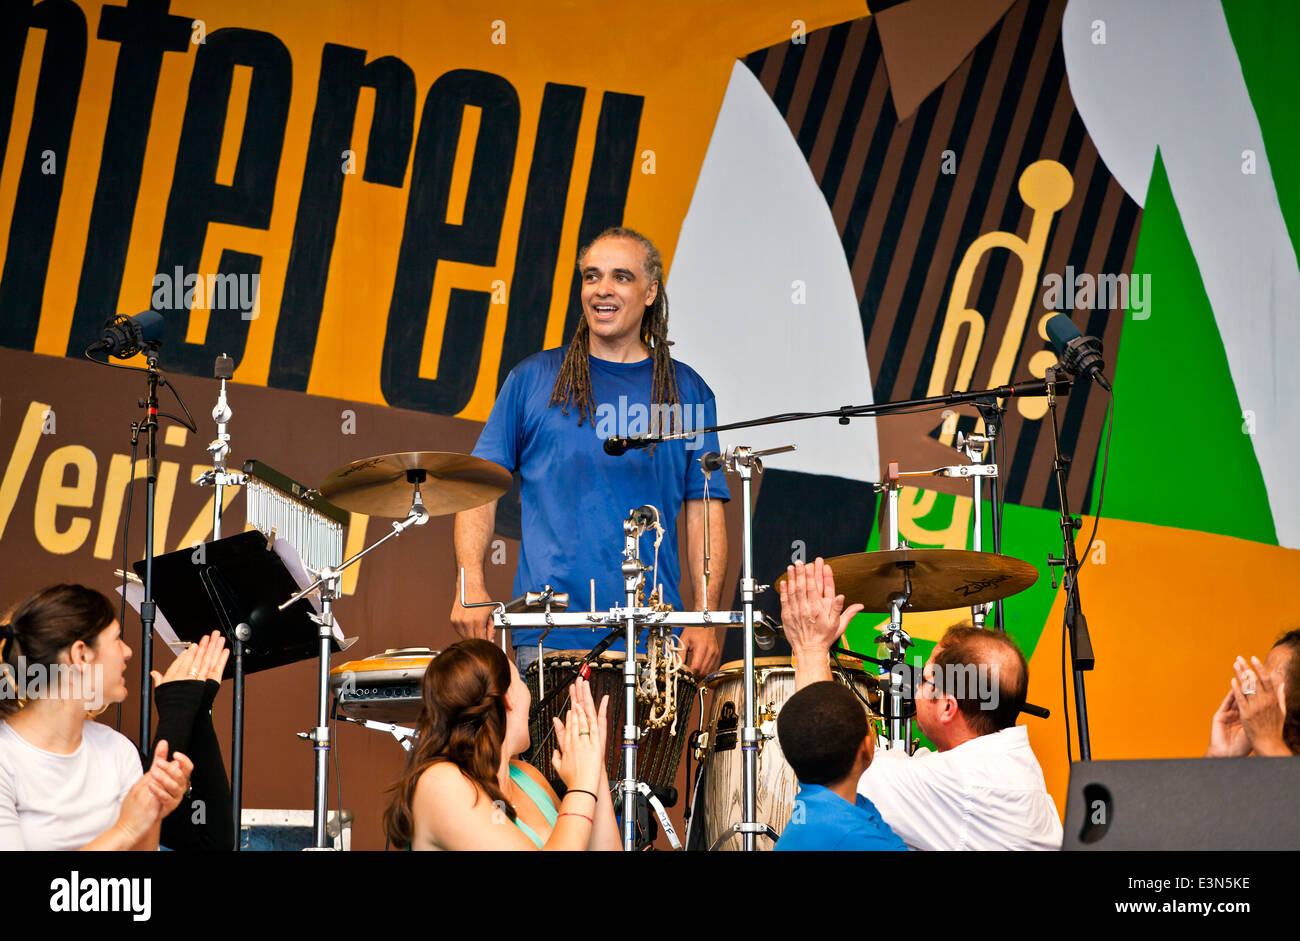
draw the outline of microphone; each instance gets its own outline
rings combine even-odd
[[[753,633],[755,646],[764,651],[769,651],[774,647],[776,639],[784,636],[783,629],[764,614],[760,613],[755,616],[753,623]]]
[[[652,437],[641,435],[621,437],[611,437],[604,440],[603,447],[605,453],[611,456],[621,456],[629,450],[645,448],[657,442]]]
[[[164,321],[161,314],[152,310],[147,310],[131,317],[117,316],[101,333],[100,339],[86,349],[87,353],[103,350],[113,357],[127,359],[142,351],[145,347],[161,344],[164,330]]]
[[[633,510],[631,515],[635,524],[643,529],[652,527],[658,525],[660,517],[657,508],[652,505],[644,505]]]
[[[1069,374],[1093,379],[1107,391],[1111,391],[1111,385],[1104,375],[1105,364],[1102,358],[1102,343],[1097,338],[1083,335],[1068,317],[1062,314],[1047,319],[1046,330],[1053,348],[1057,351],[1062,366]]]
[[[717,471],[723,468],[725,464],[725,459],[723,455],[716,452],[706,452],[699,460],[704,471],[709,472]]]

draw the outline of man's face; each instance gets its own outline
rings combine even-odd
[[[608,342],[618,342],[637,335],[647,306],[654,302],[658,292],[658,282],[650,280],[645,273],[646,249],[638,242],[629,238],[609,237],[598,241],[592,245],[583,261],[581,295],[584,313],[591,333]]]
[[[943,703],[934,685],[935,655],[940,649],[937,645],[924,667],[922,678],[914,692],[916,713],[916,723],[927,737],[934,741],[936,731],[941,731],[938,719]]]

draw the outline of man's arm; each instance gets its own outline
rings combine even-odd
[[[491,620],[491,608],[465,608],[460,602],[459,568],[463,567],[465,572],[465,598],[471,602],[490,601],[486,590],[484,571],[484,557],[494,529],[497,500],[456,514],[454,525],[454,542],[457,567],[457,581],[451,617],[452,626],[461,638],[477,637],[495,641],[495,629]]]
[[[693,592],[694,603],[698,609],[701,599],[707,597],[708,610],[719,610],[727,568],[727,539],[723,501],[711,499],[707,504],[710,557],[707,596],[704,587],[705,518],[706,504],[704,500],[686,500],[684,506],[686,517],[687,567]],[[698,676],[705,676],[715,671],[720,664],[721,652],[720,627],[684,628],[681,635],[687,667]]]
[[[835,594],[833,574],[829,566],[818,557],[812,565],[797,563],[788,567],[786,581],[780,585],[781,613],[786,640],[790,643],[794,660],[796,691],[812,683],[832,679],[828,656],[831,645],[843,634],[853,616],[863,610],[863,606],[857,603],[844,611],[844,596]]]

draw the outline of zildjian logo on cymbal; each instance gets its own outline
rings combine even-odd
[[[973,594],[975,594],[997,585],[1011,577],[1009,574],[1002,574],[986,579],[967,583],[957,589],[961,593],[963,597],[968,597]]]

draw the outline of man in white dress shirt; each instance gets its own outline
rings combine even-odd
[[[1029,672],[1023,655],[1012,639],[999,631],[960,627],[951,629],[934,649],[916,693],[917,724],[938,750],[923,749],[910,756],[896,750],[881,751],[859,782],[858,791],[875,805],[883,818],[911,849],[1060,849],[1063,829],[1023,726],[1014,724],[1025,701]],[[844,596],[836,596],[831,569],[819,558],[811,565],[791,566],[781,590],[783,628],[795,658],[796,688],[831,678],[827,653],[860,606],[844,609]]]

